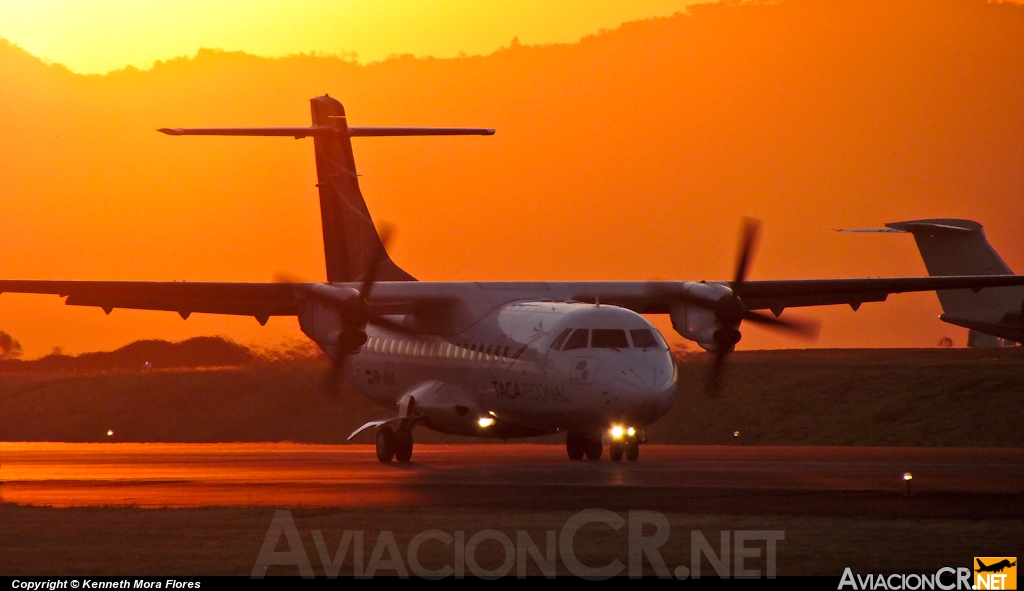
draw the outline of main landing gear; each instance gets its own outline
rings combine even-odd
[[[389,463],[394,459],[401,463],[406,463],[410,461],[413,453],[412,425],[405,425],[404,420],[402,425],[395,431],[390,426],[384,425],[378,428],[376,438],[376,452],[378,460],[383,463]]]

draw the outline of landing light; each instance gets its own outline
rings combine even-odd
[[[612,438],[617,439],[621,439],[625,432],[624,428],[621,426],[613,426],[610,431]]]
[[[481,417],[478,421],[478,425],[483,428],[486,428],[492,426],[496,420],[492,417]]]
[[[114,433],[113,430],[109,430],[108,429],[107,434],[108,437],[113,436]]]

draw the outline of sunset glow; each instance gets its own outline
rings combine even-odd
[[[533,2],[345,2],[261,3],[157,3],[0,2],[0,85],[0,276],[7,279],[269,281],[279,274],[324,280],[324,257],[310,140],[166,137],[154,130],[173,126],[309,125],[309,99],[326,92],[344,102],[352,125],[486,126],[498,129],[492,138],[356,138],[354,148],[362,190],[373,217],[395,224],[394,261],[422,280],[722,280],[732,273],[742,216],[761,218],[764,236],[751,266],[751,280],[925,275],[924,267],[910,236],[836,234],[832,229],[930,217],[975,218],[1012,269],[1024,273],[1024,109],[1024,5],[980,2],[786,0],[778,3],[700,6],[670,17],[687,2]],[[211,333],[264,347],[303,339],[294,318],[274,318],[263,328],[252,318],[118,310],[67,307],[56,297],[4,294],[0,299],[0,328],[20,341],[27,356],[112,349],[139,338],[181,339]],[[946,335],[963,347],[967,331],[941,323],[935,294],[893,295],[884,303],[785,311],[787,316],[822,319],[821,347],[932,347]],[[806,347],[808,343],[746,326],[739,348]],[[131,64],[144,69],[90,76]],[[659,325],[671,341],[681,342],[662,319]]]
[[[482,2],[474,0],[274,0],[258,2],[239,0],[184,0],[172,2],[113,0],[4,0],[0,5],[0,36],[36,55],[61,64],[78,73],[104,73],[127,66],[149,68],[155,61],[193,55],[202,47],[274,57],[304,53],[334,55],[364,63],[382,60],[393,54],[442,57],[489,54],[517,37],[524,44],[566,43],[628,21],[674,14],[697,0],[509,0]]]

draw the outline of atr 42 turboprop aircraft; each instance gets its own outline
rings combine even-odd
[[[609,282],[419,282],[391,261],[360,193],[351,143],[353,137],[429,135],[492,135],[492,129],[367,127],[349,126],[341,103],[327,96],[312,98],[311,127],[160,129],[170,135],[203,135],[313,137],[327,270],[327,283],[220,283],[0,280],[0,292],[61,294],[69,305],[173,311],[186,318],[193,313],[248,315],[265,324],[270,316],[297,316],[300,327],[334,362],[333,376],[348,378],[359,392],[391,409],[392,415],[356,430],[376,428],[376,453],[381,462],[409,461],[413,452],[413,428],[418,425],[446,433],[506,439],[564,432],[570,459],[600,459],[607,432],[612,460],[637,460],[646,427],[668,411],[676,395],[677,370],[661,334],[641,314],[669,314],[676,332],[717,355],[711,381],[716,383],[725,357],[741,339],[740,324],[745,321],[800,333],[808,327],[777,318],[788,307],[847,304],[856,309],[864,302],[884,301],[889,293],[1024,285],[1022,275],[761,281],[745,280],[756,231],[748,224],[733,281]]]

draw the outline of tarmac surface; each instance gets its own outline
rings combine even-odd
[[[887,516],[985,519],[1024,518],[1024,449],[693,446],[644,446],[638,462],[587,461],[570,461],[561,445],[516,444],[417,445],[412,463],[381,465],[370,445],[248,444],[0,443],[0,503],[28,506],[73,507],[143,507],[440,508],[546,510],[572,510],[595,507],[616,511],[645,510],[731,515]]]

